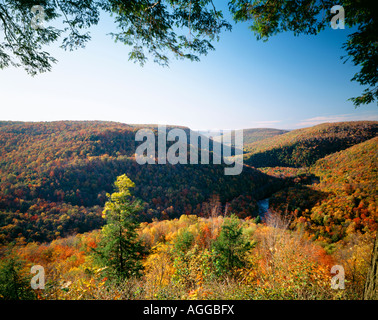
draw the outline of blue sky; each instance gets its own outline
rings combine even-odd
[[[216,50],[203,57],[199,63],[172,59],[169,68],[160,67],[151,61],[143,67],[128,61],[128,47],[116,43],[106,34],[112,31],[112,21],[105,16],[101,23],[92,30],[92,40],[85,49],[66,53],[57,46],[48,48],[59,61],[53,68],[52,72],[30,77],[21,69],[10,68],[0,71],[1,105],[0,120],[43,121],[64,120],[105,120],[129,123],[147,123],[183,125],[195,129],[236,129],[260,127],[269,127],[292,129],[309,126],[324,122],[360,120],[378,120],[377,103],[355,109],[347,99],[360,94],[363,88],[350,80],[358,69],[349,63],[343,64],[340,58],[345,53],[341,48],[350,30],[334,30],[329,28],[317,36],[307,36],[295,37],[287,32],[271,38],[268,42],[257,41],[247,24],[235,24],[232,32],[223,32],[220,42],[215,43]]]

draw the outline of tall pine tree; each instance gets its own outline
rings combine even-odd
[[[109,195],[103,211],[103,217],[107,220],[107,224],[102,228],[102,239],[95,251],[99,262],[102,266],[106,267],[104,270],[109,277],[116,280],[121,280],[135,276],[139,276],[143,267],[141,261],[143,257],[144,248],[138,237],[137,229],[139,228],[139,223],[136,217],[142,203],[138,200],[132,200],[130,189],[136,185],[125,175],[120,175],[115,182],[116,190],[113,194]]]
[[[26,266],[26,262],[20,258],[14,253],[12,249],[8,249],[10,250],[0,261],[0,300],[32,300],[36,298],[35,292],[31,287],[30,281],[31,279],[30,273],[28,273]]]

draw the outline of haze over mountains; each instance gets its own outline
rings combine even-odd
[[[247,150],[249,149],[249,145],[255,142],[279,135],[290,132],[287,130],[276,129],[270,128],[253,128],[251,129],[243,129],[243,139],[244,149]],[[235,135],[236,134],[228,132],[224,132],[223,136],[215,136],[213,140],[219,142],[221,142],[223,137],[227,136],[231,136],[233,139]]]

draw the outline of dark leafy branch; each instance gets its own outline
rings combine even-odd
[[[224,20],[221,11],[217,10],[211,1],[193,0],[189,2],[181,0],[150,1],[146,0],[41,0],[35,1],[4,0],[0,2],[0,26],[4,36],[0,43],[0,68],[4,68],[9,66],[24,67],[28,73],[34,75],[39,72],[45,72],[51,70],[51,64],[57,61],[41,48],[52,43],[62,38],[61,47],[67,50],[72,50],[83,47],[91,38],[88,30],[99,22],[101,12],[113,15],[118,31],[111,33],[115,40],[130,46],[129,59],[139,63],[143,65],[150,57],[156,62],[162,65],[168,65],[171,56],[179,58],[199,61],[199,55],[203,55],[214,49],[212,41],[217,40],[221,31],[231,29],[231,25]],[[36,30],[32,28],[33,14],[30,9],[35,5],[39,5],[43,7],[45,15],[44,27]],[[184,34],[189,27],[194,39],[190,42]],[[50,26],[55,19],[63,25],[62,29]]]

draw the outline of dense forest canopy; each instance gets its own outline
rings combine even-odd
[[[211,203],[219,203],[219,210],[224,213],[233,213],[242,218],[249,217],[255,218],[259,215],[258,201],[271,196],[271,207],[278,211],[288,210],[315,222],[310,229],[328,241],[336,241],[344,237],[346,229],[337,222],[334,228],[342,228],[336,232],[323,233],[324,221],[315,218],[318,214],[311,211],[324,206],[323,199],[331,199],[329,194],[339,194],[338,185],[332,182],[333,190],[310,188],[311,184],[326,178],[317,167],[324,156],[342,150],[354,145],[364,148],[376,146],[376,140],[369,140],[377,135],[378,123],[370,121],[328,124],[296,130],[270,137],[268,132],[264,131],[265,139],[246,145],[253,152],[245,154],[246,164],[241,175],[224,176],[224,165],[139,165],[135,160],[135,132],[143,126],[111,122],[62,121],[40,123],[2,122],[0,129],[1,154],[0,165],[0,233],[3,244],[20,237],[28,241],[44,241],[78,232],[83,232],[98,228],[102,225],[101,211],[106,199],[106,193],[112,192],[116,177],[125,173],[136,183],[135,196],[143,201],[143,208],[139,215],[140,222],[155,219],[172,219],[184,214],[194,214],[205,217],[211,215]],[[353,229],[363,230],[375,226],[373,194],[375,189],[370,185],[361,183],[367,188],[363,193],[361,187],[357,188],[357,195],[350,205],[361,208],[358,212],[370,208],[362,218],[363,223],[353,223]],[[367,182],[375,184],[373,166],[365,168],[369,162],[362,159],[365,153],[356,154],[356,161],[361,161],[362,165],[349,167],[349,172],[356,172],[356,177],[361,177],[360,170],[364,171]],[[336,197],[328,209],[333,210],[340,198]],[[339,177],[339,163],[331,166]],[[356,188],[357,182],[349,181],[349,188]],[[311,164],[316,169],[308,169]],[[261,168],[256,170],[250,165]],[[359,214],[351,219],[360,218]],[[180,127],[189,132],[189,128]],[[364,145],[362,141],[371,141]],[[317,232],[316,224],[320,225]]]
[[[329,154],[345,149],[354,145],[372,138],[376,136],[378,132],[378,121],[355,121],[353,122],[326,123],[307,128],[299,129],[261,141],[256,142],[246,146],[248,152],[245,156],[245,162],[250,165],[256,167],[273,167],[277,166],[288,167],[300,167],[309,166],[313,164],[318,160]]]
[[[138,165],[133,155],[135,148],[135,132],[142,126],[108,122],[80,122],[63,121],[42,123],[0,122],[0,298],[13,299],[361,299],[370,265],[374,236],[378,228],[377,177],[378,159],[377,122],[367,121],[326,124],[280,134],[249,144],[255,150],[245,156],[275,151],[268,157],[273,162],[257,169],[247,164],[240,176],[224,176],[223,165]],[[36,263],[45,267],[47,281],[46,290],[30,290],[30,267]],[[336,264],[343,265],[347,281],[346,290],[330,290],[330,267]],[[285,148],[298,144],[307,142],[311,148],[302,148],[281,158],[273,157]],[[258,202],[269,197],[269,211],[260,212]],[[294,162],[305,158],[309,151],[310,163]],[[17,281],[9,282],[9,275],[17,275]],[[135,270],[124,266],[135,265]]]
[[[345,150],[331,154],[317,161],[309,170],[312,174],[312,178],[307,185],[295,185],[284,188],[273,195],[270,202],[271,208],[281,212],[287,211],[296,213],[292,224],[308,229],[315,239],[329,243],[334,243],[357,233],[373,233],[377,229],[378,209],[377,197],[378,137],[371,139],[353,146]]]
[[[219,201],[240,216],[258,215],[256,202],[278,188],[280,184],[279,179],[269,176],[246,166],[240,176],[224,176],[224,165],[190,165],[140,165],[135,161],[134,154],[136,145],[135,133],[141,126],[130,126],[125,124],[108,122],[70,122],[24,123],[4,122],[0,129],[0,146],[1,150],[0,171],[1,182],[0,189],[1,231],[3,242],[21,236],[32,241],[50,240],[60,235],[86,231],[99,227],[102,223],[100,213],[106,199],[106,194],[112,191],[116,177],[125,173],[136,183],[135,196],[143,199],[144,207],[140,215],[140,221],[149,221],[153,218],[165,219],[177,217],[184,213],[205,216],[209,214],[208,202],[215,195],[219,197]]]

